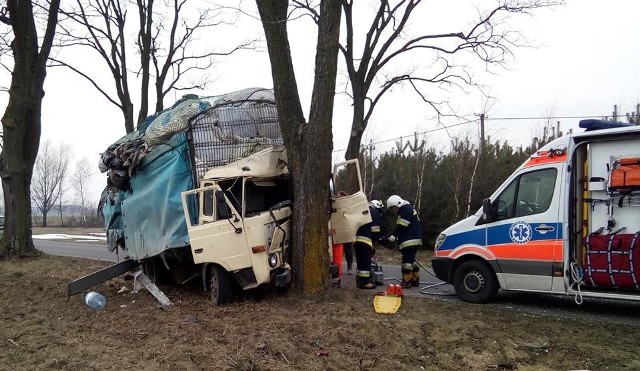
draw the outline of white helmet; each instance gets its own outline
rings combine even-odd
[[[369,204],[370,206],[378,209],[382,209],[383,207],[383,205],[381,201],[377,200],[373,200],[369,202]]]
[[[389,197],[386,204],[387,208],[392,207],[400,207],[405,204],[405,202],[400,196],[396,195],[393,195]]]

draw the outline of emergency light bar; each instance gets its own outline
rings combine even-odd
[[[634,125],[630,123],[615,122],[606,120],[594,119],[585,119],[579,121],[579,127],[585,129],[585,131],[589,131],[606,129],[626,127]]]
[[[566,154],[566,148],[555,148],[557,149],[542,150],[535,153],[531,155],[532,160],[533,159],[538,158],[561,156]]]

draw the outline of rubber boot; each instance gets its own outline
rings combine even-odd
[[[402,288],[411,288],[412,286],[412,271],[408,270],[409,271],[403,270],[402,271],[402,282],[401,284]]]
[[[414,287],[419,287],[420,283],[420,277],[419,270],[414,270],[412,271],[411,286]]]
[[[360,289],[372,289],[376,287],[377,286],[370,281],[370,277],[366,276],[360,276],[359,274],[356,278],[356,287]]]

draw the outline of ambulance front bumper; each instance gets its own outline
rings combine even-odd
[[[451,281],[451,268],[453,264],[453,259],[446,257],[433,257],[431,260],[432,268],[437,278],[443,281],[450,283]]]

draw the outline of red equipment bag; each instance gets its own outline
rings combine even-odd
[[[589,235],[586,240],[586,247],[584,276],[583,280],[587,286],[598,287],[620,288],[633,289],[640,289],[640,232],[632,234]]]
[[[609,190],[621,192],[630,191],[634,189],[640,189],[640,158],[636,157],[630,157],[626,158],[621,158],[615,161],[613,164],[610,176]]]

